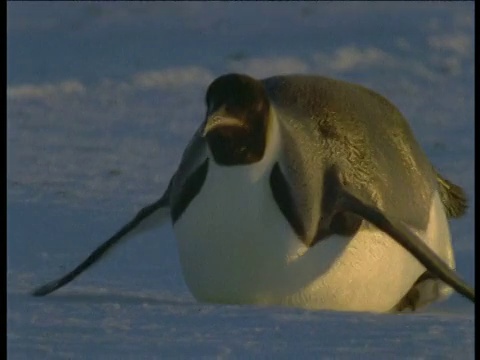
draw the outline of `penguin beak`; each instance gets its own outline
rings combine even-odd
[[[235,117],[229,116],[222,110],[219,110],[208,116],[202,132],[202,136],[204,137],[210,132],[216,129],[224,127],[231,127],[244,128],[246,124],[241,120]]]

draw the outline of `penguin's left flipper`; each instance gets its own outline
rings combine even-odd
[[[72,281],[74,279],[104,256],[110,249],[121,241],[143,232],[152,228],[160,226],[169,217],[170,211],[169,206],[170,182],[169,186],[161,198],[155,202],[141,209],[133,219],[125,225],[111,237],[96,249],[81,263],[74,269],[62,277],[37,288],[32,293],[33,296],[43,296],[47,295]]]
[[[381,210],[374,206],[367,204],[344,188],[338,192],[337,202],[335,208],[337,213],[347,212],[352,213],[364,219],[375,226],[396,241],[416,258],[431,274],[450,286],[456,291],[469,299],[474,303],[475,299],[474,289],[467,284],[436,254],[412,231],[403,222],[388,218]]]

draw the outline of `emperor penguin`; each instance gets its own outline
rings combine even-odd
[[[66,275],[36,289],[33,294],[39,297],[48,294],[68,283],[108,252],[118,242],[160,225],[170,218],[177,242],[183,276],[190,291],[199,302],[274,305],[342,311],[395,312],[413,310],[447,297],[453,289],[474,302],[474,291],[456,273],[448,220],[464,214],[467,204],[463,189],[438,174],[417,142],[407,122],[398,109],[384,97],[362,86],[321,76],[299,75],[275,76],[260,80],[242,74],[226,74],[215,79],[206,90],[206,115],[184,152],[179,165],[162,197],[139,212],[135,218],[93,252],[87,259]]]

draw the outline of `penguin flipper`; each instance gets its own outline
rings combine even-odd
[[[349,212],[361,217],[387,234],[409,252],[434,276],[441,280],[474,303],[475,299],[474,289],[463,281],[456,272],[452,269],[436,254],[412,231],[403,222],[390,219],[378,208],[364,202],[344,188],[338,194],[336,209],[337,212]]]
[[[111,237],[97,248],[81,263],[74,269],[62,277],[37,288],[32,293],[33,296],[45,296],[70,282],[87,269],[103,257],[110,249],[121,241],[131,237],[154,227],[158,227],[167,219],[170,212],[169,205],[170,189],[172,180],[168,187],[160,199],[153,203],[141,209],[132,220],[125,225]]]

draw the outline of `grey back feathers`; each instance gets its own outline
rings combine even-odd
[[[372,91],[361,86],[317,76],[305,76],[299,75],[274,77],[263,80],[273,106],[278,109],[277,114],[279,121],[284,127],[283,138],[287,143],[283,164],[294,189],[309,188],[309,196],[316,187],[320,198],[322,189],[318,187],[325,172],[331,166],[336,166],[346,184],[356,190],[356,194],[366,202],[377,205],[380,209],[418,229],[425,229],[428,217],[431,196],[434,189],[438,187],[437,176],[425,154],[416,141],[407,122],[399,111],[387,99]],[[443,194],[442,200],[451,214],[460,214],[461,210],[461,194],[458,187],[446,187],[444,182],[441,187]],[[299,199],[304,210],[308,199]]]
[[[283,159],[280,166],[292,188],[297,190],[294,195],[302,219],[310,219],[312,194],[321,199],[324,172],[331,166],[335,165],[346,183],[358,190],[358,194],[363,194],[364,200],[377,205],[381,209],[403,220],[417,229],[424,229],[426,225],[432,189],[438,189],[448,217],[462,216],[466,208],[466,198],[462,189],[439,175],[433,168],[415,139],[409,125],[397,108],[382,96],[362,86],[318,76],[291,75],[271,77],[261,81],[266,89],[271,104],[276,108],[284,145]],[[205,155],[206,143],[199,129],[185,151],[179,168],[173,179],[173,189],[181,189],[187,178]],[[184,201],[181,192],[173,190],[171,204]],[[303,224],[307,229],[311,228],[309,235],[314,238],[316,224],[313,219],[310,224]],[[175,213],[174,220],[180,216]],[[416,196],[404,196],[412,193]]]

